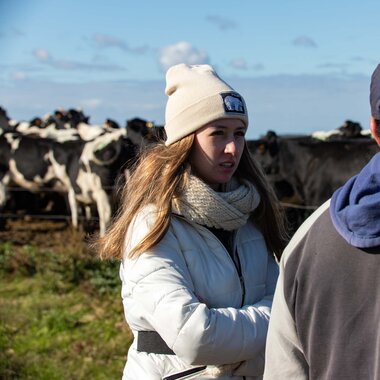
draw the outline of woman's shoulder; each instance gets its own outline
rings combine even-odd
[[[151,231],[155,224],[157,220],[158,216],[158,209],[156,205],[152,204],[149,204],[142,207],[136,214],[132,220],[127,232],[126,239],[127,246],[127,250],[136,245],[145,238],[146,235]],[[169,229],[170,231],[180,229],[185,224],[186,224],[183,218],[172,214]]]
[[[156,205],[152,204],[148,204],[141,208],[136,214],[132,221],[130,229],[150,229],[154,224],[157,220],[158,216],[158,209]],[[187,224],[192,224],[182,216],[177,214],[171,213],[170,218],[170,227]]]
[[[129,226],[126,237],[126,241],[129,248],[138,244],[147,234],[152,228],[157,218],[157,208],[154,204],[150,204],[143,207],[136,213]]]
[[[239,233],[241,239],[246,240],[264,240],[264,236],[263,235],[260,227],[253,221],[249,219],[246,224],[241,227]]]
[[[157,207],[153,204],[149,204],[144,206],[137,212],[132,220],[131,227],[134,228],[136,224],[140,226],[142,224],[147,224],[147,227],[148,226],[154,223],[157,218]]]

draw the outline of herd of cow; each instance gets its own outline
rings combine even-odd
[[[115,121],[108,119],[101,125],[89,124],[89,118],[76,109],[59,110],[42,118],[19,122],[9,118],[5,109],[0,108],[0,225],[5,228],[6,216],[26,213],[43,214],[65,213],[70,216],[72,225],[77,228],[81,221],[98,220],[97,227],[102,235],[117,207],[117,190],[127,178],[129,170],[140,150],[164,136],[163,128],[145,120],[137,118],[127,120],[126,127],[120,127]],[[248,148],[264,170],[286,212],[289,221],[290,235],[314,209],[330,197],[333,191],[361,169],[378,150],[378,146],[366,131],[362,131],[359,124],[348,121],[341,127],[325,135],[279,136],[271,130],[261,139],[247,141]]]
[[[312,211],[329,199],[334,191],[345,183],[347,179],[358,173],[361,169],[379,149],[375,141],[367,131],[353,135],[345,130],[346,126],[350,127],[351,123],[346,123],[343,128],[337,130],[333,133],[328,133],[328,138],[304,135],[298,136],[278,136],[275,132],[269,131],[266,136],[258,140],[248,141],[249,148],[256,160],[260,163],[275,191],[278,198],[283,205],[289,222],[290,233],[292,234]]]
[[[99,218],[99,233],[103,234],[114,210],[113,198],[115,183],[123,181],[128,169],[137,155],[140,148],[158,138],[163,130],[141,119],[132,119],[127,122],[126,128],[121,128],[109,119],[102,125],[90,125],[86,116],[79,110],[58,111],[43,118],[36,118],[28,122],[17,122],[9,118],[5,110],[1,108],[0,115],[0,209],[3,216],[17,214],[21,206],[28,209],[27,211],[36,213],[36,208],[40,208],[37,213],[42,214],[45,210],[53,208],[57,214],[57,205],[63,202],[69,212],[73,226],[78,227],[79,216],[89,220],[95,216]],[[5,226],[4,217],[1,223]]]

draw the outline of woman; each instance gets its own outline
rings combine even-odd
[[[284,231],[274,197],[263,176],[252,160],[245,144],[245,136],[248,125],[247,109],[243,98],[221,79],[209,65],[190,65],[180,64],[170,68],[167,73],[166,142],[157,144],[143,153],[124,190],[122,207],[106,235],[98,241],[100,257],[105,258],[117,258],[121,260],[122,296],[126,320],[134,335],[134,340],[129,350],[123,379],[259,379],[263,373],[265,342],[273,295],[278,273],[278,267],[274,256],[280,257],[284,244]]]

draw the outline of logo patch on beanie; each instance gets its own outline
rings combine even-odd
[[[223,100],[223,102],[224,108],[226,113],[237,113],[246,114],[245,110],[244,103],[241,96],[238,93],[234,92],[230,92],[226,93],[222,93],[221,96]]]

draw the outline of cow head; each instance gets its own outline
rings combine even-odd
[[[30,122],[30,126],[35,126],[39,128],[43,128],[45,125],[43,124],[43,120],[41,118],[37,117],[33,118]]]
[[[262,168],[266,174],[278,174],[278,156],[280,147],[279,146],[279,140],[277,134],[273,131],[268,131],[265,136],[257,140],[251,140],[247,142],[250,151],[254,158],[259,164]]]
[[[362,128],[360,124],[361,123],[350,121],[352,120],[346,120],[344,124],[340,127],[338,129],[343,137],[351,138],[360,137],[362,136],[361,131],[362,133]]]
[[[9,122],[10,118],[9,118],[5,109],[1,107],[0,108],[0,129],[7,130],[9,126]]]
[[[73,109],[69,109],[66,114],[66,119],[69,124],[70,124],[71,128],[76,128],[80,122],[81,123],[89,124],[89,121],[90,117],[84,115],[84,114],[81,110]]]
[[[120,127],[120,125],[115,121],[111,119],[107,118],[103,125],[103,127],[107,130],[119,129]]]

